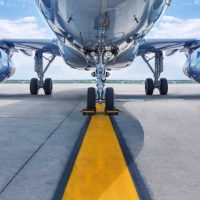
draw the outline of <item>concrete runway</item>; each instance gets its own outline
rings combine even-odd
[[[0,200],[44,200],[55,199],[55,193],[59,190],[58,186],[75,145],[78,138],[85,125],[87,117],[81,115],[80,110],[85,107],[87,87],[92,85],[82,84],[72,84],[54,85],[54,93],[52,97],[43,96],[42,90],[39,96],[34,97],[29,94],[29,86],[25,84],[1,84],[0,90]],[[199,121],[200,117],[200,85],[193,84],[183,85],[170,85],[168,97],[159,96],[157,91],[155,96],[147,97],[144,94],[144,85],[136,85],[128,84],[126,85],[113,85],[116,93],[116,105],[122,112],[119,116],[115,116],[114,119],[131,154],[134,158],[141,174],[152,194],[153,199],[158,200],[198,200],[200,193],[200,125]]]

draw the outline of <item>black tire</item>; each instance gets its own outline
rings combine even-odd
[[[30,91],[31,95],[38,95],[39,89],[39,82],[37,78],[32,78],[30,84]]]
[[[114,89],[112,88],[106,88],[105,95],[105,111],[111,111],[115,109],[114,102]]]
[[[53,84],[52,79],[48,78],[46,80],[45,78],[44,86],[43,87],[45,95],[51,95],[53,90]]]
[[[151,78],[147,78],[145,82],[145,91],[146,95],[153,95],[154,89],[154,83],[152,79]]]
[[[160,78],[159,86],[159,90],[161,95],[167,95],[168,93],[168,82],[166,78],[162,78],[161,80]]]
[[[89,89],[88,87],[87,96],[87,110],[97,111],[96,110],[96,92],[95,88],[91,87]]]

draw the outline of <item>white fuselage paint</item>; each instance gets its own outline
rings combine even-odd
[[[38,6],[51,28],[57,36],[61,54],[67,64],[74,68],[78,68],[89,69],[95,67],[95,62],[90,56],[89,52],[94,51],[99,48],[110,50],[116,54],[107,62],[107,69],[126,67],[132,63],[137,54],[137,50],[142,42],[144,37],[150,30],[170,4],[170,0],[92,0],[35,0]]]

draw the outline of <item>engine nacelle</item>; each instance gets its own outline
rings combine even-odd
[[[186,76],[195,81],[199,83],[200,83],[200,48],[196,50],[190,54],[183,68],[183,71]]]
[[[10,56],[4,51],[5,50],[0,49],[0,82],[4,81],[11,77],[14,73],[15,72],[15,68]]]

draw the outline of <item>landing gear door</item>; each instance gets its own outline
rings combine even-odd
[[[80,33],[80,35],[83,47],[85,48],[83,49],[96,49],[97,45],[98,45],[99,37],[101,37],[98,32],[94,33],[95,32],[91,32],[87,33]],[[122,40],[123,42],[124,34],[122,31],[121,33],[107,34],[105,34],[104,39],[104,46],[107,47],[111,46],[115,46],[121,43]]]

